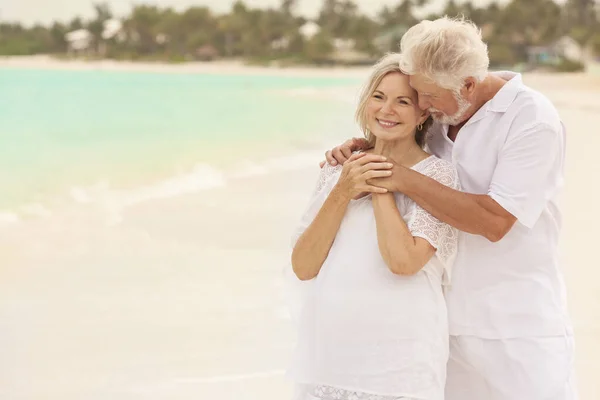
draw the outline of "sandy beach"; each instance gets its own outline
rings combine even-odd
[[[314,149],[306,166],[290,168],[283,157],[272,168],[245,175],[228,177],[222,184],[198,193],[145,201],[119,210],[118,218],[106,218],[112,209],[98,210],[99,204],[83,204],[46,215],[40,213],[17,224],[0,225],[0,398],[4,400],[128,400],[139,399],[282,400],[290,398],[290,386],[283,375],[293,343],[293,334],[285,306],[281,272],[289,260],[289,238],[314,186],[323,149]],[[564,225],[561,248],[576,339],[576,363],[581,400],[600,400],[600,384],[596,373],[600,365],[600,275],[594,250],[600,218],[597,202],[600,192],[596,180],[596,148],[600,147],[600,137],[595,131],[600,124],[600,77],[585,74],[565,75],[531,74],[523,76],[526,83],[548,95],[558,108],[568,130],[567,185],[563,197]],[[91,63],[54,61],[46,58],[0,59],[0,68],[108,69],[194,73],[304,74],[364,76],[366,69],[294,69],[276,70],[244,67],[238,64],[202,64],[171,66],[143,65],[106,62]]]
[[[324,67],[320,68],[299,66],[282,68],[246,65],[243,61],[230,60],[207,62],[166,63],[158,62],[136,62],[108,60],[99,60],[87,61],[79,59],[59,59],[45,55],[35,56],[0,56],[0,68],[40,69],[71,70],[75,71],[84,70],[124,71],[137,72],[223,74],[285,76],[301,76],[305,77],[324,76],[351,77],[362,77],[368,71],[368,67]]]

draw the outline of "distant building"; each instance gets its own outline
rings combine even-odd
[[[123,30],[123,25],[121,21],[117,19],[111,19],[104,22],[104,29],[102,33],[102,38],[105,40],[113,39],[114,38],[120,41],[125,40],[125,34]]]
[[[579,45],[577,41],[572,38],[568,36],[564,36],[554,43],[554,47],[556,51],[564,57],[568,59],[573,61],[584,62],[586,57],[586,53],[583,47]]]
[[[530,65],[554,65],[558,64],[565,59],[576,62],[585,62],[586,58],[586,50],[581,46],[572,38],[568,36],[564,36],[548,46],[530,46],[527,50],[528,61]]]
[[[332,43],[334,48],[330,58],[335,64],[356,65],[368,65],[372,64],[374,60],[373,57],[366,53],[356,50],[356,43],[354,40],[350,39],[335,38]]]
[[[155,38],[155,42],[162,45],[168,42],[169,41],[169,37],[166,34],[162,33],[158,33]]]
[[[197,60],[202,61],[212,61],[218,58],[220,54],[218,50],[213,46],[209,44],[202,46],[197,49],[195,55]]]
[[[104,22],[103,29],[101,36],[103,40],[99,42],[98,53],[101,56],[106,56],[108,48],[107,45],[107,41],[111,41],[124,42],[127,38],[126,32],[124,31],[122,22],[117,19],[109,19]]]
[[[290,41],[290,39],[286,37],[282,37],[280,38],[272,41],[271,44],[271,49],[273,50],[280,51],[285,50],[289,47]]]
[[[93,34],[86,29],[79,29],[65,34],[65,39],[68,45],[68,52],[74,54],[78,54],[91,52],[95,39]],[[116,19],[111,19],[104,22],[103,32],[101,34],[101,40],[98,40],[99,44],[98,51],[100,55],[104,55],[106,52],[106,46],[105,41],[110,40],[115,40],[121,42],[126,40],[126,35],[123,29],[122,22]]]
[[[79,30],[72,31],[65,34],[65,39],[67,43],[69,53],[79,53],[88,51],[93,40],[93,36],[88,30],[84,29],[77,29]]]
[[[300,33],[304,38],[305,39],[309,40],[321,31],[321,27],[316,23],[312,21],[308,21],[303,25],[299,28]]]
[[[356,43],[354,39],[349,39],[335,38],[334,40],[333,38],[333,43],[334,51],[340,52],[344,52],[351,51],[355,48]]]

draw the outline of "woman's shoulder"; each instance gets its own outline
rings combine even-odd
[[[438,156],[430,154],[425,160],[425,164],[424,162],[425,167],[437,169],[455,169],[455,168],[452,162],[438,157]]]
[[[451,161],[445,160],[433,155],[432,155],[426,159],[415,168],[416,171],[433,179],[447,186],[457,188],[459,184],[458,181],[458,174],[456,168]]]

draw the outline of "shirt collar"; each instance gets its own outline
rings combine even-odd
[[[506,112],[514,101],[518,93],[522,91],[524,87],[521,74],[508,71],[498,71],[491,74],[508,81],[487,104],[487,110],[494,112]]]
[[[514,101],[518,93],[522,91],[524,87],[521,74],[508,71],[498,71],[490,74],[499,77],[507,81],[507,83],[498,91],[494,97],[487,102],[479,109],[475,113],[468,121],[465,125],[466,126],[485,118],[488,112],[494,112],[501,113],[506,112]]]
[[[509,71],[497,71],[490,74],[499,77],[507,81],[507,82],[496,94],[493,98],[486,103],[479,109],[475,113],[467,122],[465,126],[472,124],[484,118],[488,111],[501,113],[506,112],[514,101],[518,93],[522,91],[524,87],[521,74]],[[448,125],[442,125],[442,130],[447,139]]]

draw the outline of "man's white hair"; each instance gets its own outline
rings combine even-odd
[[[400,65],[403,72],[409,75],[421,74],[439,86],[456,92],[460,90],[464,84],[466,78],[472,77],[478,82],[484,80],[488,72],[489,60],[487,45],[483,42],[480,29],[473,22],[463,19],[455,19],[443,17],[432,21],[425,20],[410,28],[403,36],[401,40],[401,52],[403,56]]]

